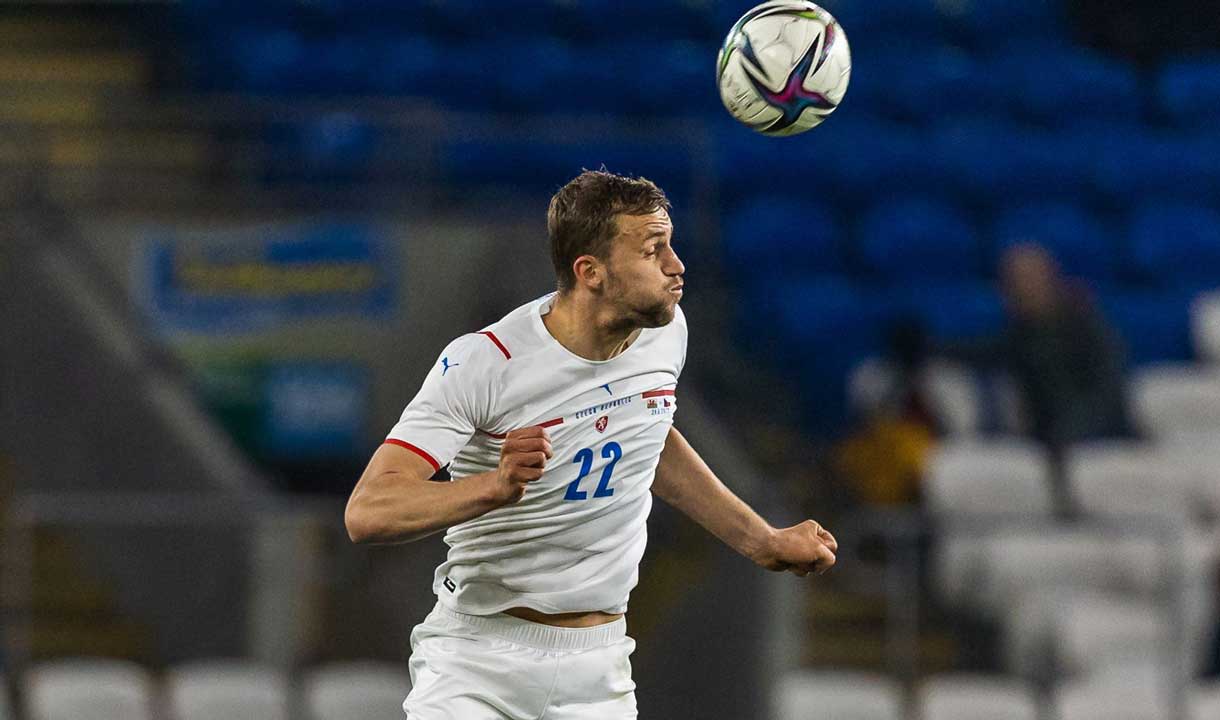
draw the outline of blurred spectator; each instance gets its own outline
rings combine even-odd
[[[1064,278],[1052,256],[1041,246],[1030,243],[1010,247],[1001,258],[1000,281],[1007,319],[1006,328],[999,336],[937,344],[930,351],[976,365],[1004,370],[1012,375],[1027,416],[1031,435],[1047,446],[1058,466],[1065,449],[1074,442],[1131,435],[1123,373],[1124,355],[1116,335],[1097,310],[1089,292]],[[1062,507],[1066,510],[1066,489],[1061,479],[1057,483]]]
[[[895,376],[887,394],[861,419],[860,426],[836,447],[833,456],[834,469],[839,478],[848,485],[855,498],[870,505],[906,504],[916,501],[927,458],[940,429],[920,379],[920,360],[923,354],[924,339],[919,328],[913,325],[902,325],[891,336]]]

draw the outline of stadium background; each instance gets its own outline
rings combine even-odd
[[[1220,17],[1209,4],[895,0],[826,2],[851,39],[854,72],[844,104],[825,125],[799,138],[769,140],[732,123],[719,105],[712,74],[718,42],[746,5],[694,1],[396,2],[183,0],[176,3],[6,3],[0,10],[0,285],[3,361],[0,499],[4,512],[0,717],[60,718],[74,681],[115,693],[116,718],[142,717],[125,703],[148,695],[165,718],[249,680],[264,690],[262,719],[285,697],[304,718],[329,686],[402,682],[351,661],[380,661],[401,673],[410,626],[426,613],[440,539],[394,548],[349,547],[339,521],[346,493],[445,342],[550,289],[544,206],[553,189],[587,166],[653,178],[675,201],[676,246],[686,263],[692,342],[678,423],[728,482],[776,523],[818,517],[843,543],[837,570],[813,582],[764,574],[658,503],[630,621],[644,717],[839,718],[962,717],[953,702],[1072,720],[1097,717],[1220,717],[1215,642],[1220,503],[1220,304],[1207,293],[1220,285]],[[854,487],[838,460],[895,388],[894,327],[917,322],[924,344],[942,345],[1003,331],[1005,316],[996,269],[1006,248],[1031,240],[1049,249],[1121,338],[1135,437],[1075,443],[1055,463],[1029,438],[1009,380],[992,369],[933,362],[918,377],[937,425],[915,451],[916,486]],[[1080,506],[1067,520],[1053,510],[1056,477]],[[868,445],[882,465],[906,450]],[[255,662],[225,676],[214,660]]]

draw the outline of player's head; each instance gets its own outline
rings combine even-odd
[[[548,229],[552,258],[561,295],[575,291],[589,293],[615,311],[621,321],[642,327],[658,327],[671,322],[680,296],[684,266],[671,245],[673,228],[669,215],[670,203],[661,189],[648,179],[623,177],[606,171],[586,170],[563,187],[552,197],[548,210]]]

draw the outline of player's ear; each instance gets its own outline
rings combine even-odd
[[[592,289],[598,289],[603,285],[605,275],[603,264],[593,255],[583,255],[574,260],[573,270],[577,283],[584,285]]]

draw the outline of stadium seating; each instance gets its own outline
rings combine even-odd
[[[79,720],[86,717],[92,720],[153,720],[154,685],[149,673],[141,667],[124,661],[96,659],[72,659],[44,663],[30,670],[22,679],[28,720]]]
[[[1201,359],[1209,363],[1220,364],[1220,293],[1208,293],[1199,296],[1193,303],[1191,309],[1191,330],[1195,347]]]
[[[889,281],[915,282],[919,280],[942,281],[962,280],[981,275],[983,267],[981,243],[969,218],[956,207],[930,198],[916,197],[901,197],[882,202],[875,206],[862,218],[859,229],[859,248],[864,267],[873,274]]]
[[[1113,324],[1125,344],[1129,363],[1134,366],[1163,362],[1184,362],[1194,359],[1191,344],[1189,310],[1193,294],[1178,292],[1148,292],[1127,290],[1100,293],[1100,303],[1105,317]]]
[[[1057,720],[1170,720],[1172,709],[1171,693],[1162,677],[1149,677],[1142,671],[1135,674],[1117,673],[1091,677],[1063,685],[1057,690],[1053,699],[1053,717]]]
[[[996,617],[1002,616],[1022,599],[1023,594],[1048,592],[1054,590],[1094,590],[1125,589],[1129,570],[1123,565],[1129,561],[1115,557],[1113,536],[1105,534],[1079,530],[1019,530],[1014,528],[1002,530],[982,540],[983,570],[980,577],[979,591],[983,609]]]
[[[1147,516],[1151,522],[1167,520],[1176,521],[1185,519],[1189,514],[1195,479],[1192,469],[1175,453],[1158,453],[1154,447],[1139,443],[1099,442],[1077,446],[1070,451],[1066,461],[1067,474],[1073,495],[1080,508],[1086,513],[1104,517],[1131,517]]]
[[[171,720],[287,720],[291,715],[290,686],[287,676],[281,671],[255,663],[236,660],[216,660],[191,663],[173,668],[166,677],[166,698]]]
[[[1146,203],[1132,213],[1129,240],[1129,270],[1132,276],[1149,285],[1156,284],[1168,287],[1205,288],[1210,289],[1217,281],[1214,268],[1220,267],[1220,210],[1191,203]]]
[[[1136,419],[1142,431],[1153,437],[1163,440],[1196,436],[1220,436],[1220,368],[1197,367],[1192,365],[1157,365],[1144,368],[1137,373],[1132,382],[1132,396]]]
[[[1220,116],[1220,56],[1189,58],[1167,63],[1160,74],[1157,90],[1161,110],[1174,121],[1184,126],[1203,126],[1215,123]]]
[[[1220,716],[1220,682],[1213,682],[1209,684],[1199,685],[1192,689],[1189,701],[1189,713],[1188,720],[1209,720]]]
[[[934,676],[922,684],[916,692],[914,703],[914,717],[918,720],[1037,720],[1039,716],[1036,698],[1033,688],[1016,678],[965,674],[948,674]]]
[[[1170,663],[1174,629],[1173,620],[1164,607],[1158,603],[1125,599],[1121,596],[1080,595],[1075,598],[1056,619],[1056,656],[1063,671],[1072,675],[1095,675],[1100,668],[1147,659]]]
[[[1024,518],[1049,516],[1052,508],[1049,480],[1050,468],[1044,451],[1038,445],[1018,440],[967,441],[943,443],[934,453],[929,462],[925,490],[928,508],[935,517],[942,518],[1013,515]]]
[[[1080,118],[1101,117],[1111,120],[1118,118],[1134,122],[1140,118],[1140,84],[1135,70],[1122,61],[1085,48],[1064,46],[1056,51],[1044,46],[1029,48],[1017,46],[997,57],[990,68],[1000,85],[1009,89],[1013,112],[1030,121],[1049,124],[1069,123]]]
[[[728,268],[752,267],[765,276],[794,278],[802,275],[840,273],[846,269],[841,235],[836,216],[829,208],[813,200],[800,201],[786,198],[758,198],[733,209],[726,218],[723,233],[724,258]]]
[[[897,681],[882,675],[841,671],[822,671],[807,670],[793,672],[781,678],[777,685],[775,703],[777,720],[819,720],[823,718],[834,718],[838,720],[902,720],[904,707],[903,691]]]
[[[410,679],[402,666],[363,662],[338,663],[317,668],[307,674],[303,682],[304,705],[308,720],[399,720],[402,715],[402,703],[410,689]]]

